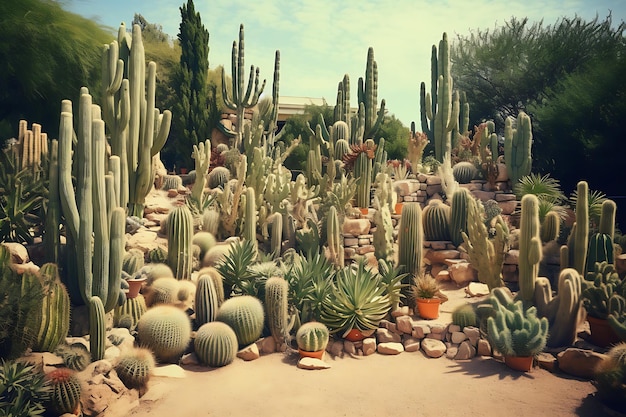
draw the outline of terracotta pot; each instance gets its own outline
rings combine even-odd
[[[137,297],[143,284],[146,280],[146,278],[141,278],[143,279],[131,279],[127,280],[128,285],[129,283],[129,288],[126,293],[126,297],[129,299],[132,299]]]
[[[610,326],[606,319],[601,319],[593,317],[588,315],[587,320],[589,323],[591,335],[590,336],[589,341],[595,345],[601,347],[608,347],[612,345],[616,344],[620,342],[619,338],[615,332]]]
[[[299,349],[298,350],[301,357],[309,357],[319,359],[323,359],[324,353],[325,355],[325,350],[321,350],[313,352],[306,351]]]
[[[437,319],[439,316],[439,308],[441,301],[439,298],[418,298],[416,303],[418,311],[420,317],[424,319]]]
[[[362,215],[367,216],[369,213],[369,208],[359,208],[360,211]]]
[[[504,361],[506,365],[515,370],[525,372],[530,372],[532,369],[534,357],[532,356],[505,356]]]
[[[403,206],[403,203],[396,203],[394,208],[395,214],[401,214]]]
[[[361,330],[355,328],[355,329],[350,330],[347,334],[344,335],[344,339],[345,339],[352,342],[360,341],[364,339],[366,337]]]

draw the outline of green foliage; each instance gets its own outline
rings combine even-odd
[[[0,369],[0,415],[9,417],[30,417],[41,416],[46,410],[44,406],[50,392],[50,387],[42,373],[37,371],[34,365],[22,362],[8,361],[2,360],[2,365]]]
[[[224,283],[225,294],[227,298],[234,295],[243,295],[241,294],[256,295],[258,292],[258,285],[248,267],[256,260],[256,253],[255,248],[252,242],[247,240],[240,241],[231,243],[230,250],[216,266],[216,268],[223,277]]]
[[[582,282],[582,291],[581,296],[584,308],[590,316],[601,319],[606,319],[609,314],[609,300],[619,289],[621,281],[613,265],[606,262],[596,263],[592,272],[588,272]]]
[[[410,129],[402,124],[402,122],[393,115],[386,115],[381,124],[374,138],[375,142],[379,143],[381,138],[385,138],[385,145],[384,147],[390,160],[395,159],[403,160],[407,156],[408,152],[408,141],[410,134]]]
[[[472,304],[460,304],[452,313],[452,323],[461,327],[462,330],[464,327],[473,326],[477,326],[478,322],[477,314]]]

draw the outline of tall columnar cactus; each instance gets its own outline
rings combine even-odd
[[[167,220],[168,259],[167,262],[177,279],[191,279],[192,263],[193,217],[188,207],[185,205],[173,208],[168,215]]]
[[[582,278],[578,272],[570,267],[561,271],[558,280],[558,288],[557,295],[553,297],[550,282],[547,278],[541,277],[537,278],[534,297],[534,305],[536,306],[539,317],[546,317],[549,322],[549,326],[550,330],[547,345],[551,347],[570,346],[576,339],[578,326],[582,322],[584,315],[581,296],[582,286]]]
[[[270,249],[271,253],[275,256],[280,256],[282,252],[283,234],[283,217],[281,213],[276,213],[271,216],[271,234]]]
[[[226,85],[227,79],[224,68],[222,71],[222,94],[225,104],[228,108],[236,111],[237,119],[237,130],[235,138],[234,148],[239,148],[243,141],[243,136],[244,116],[246,109],[250,109],[258,103],[259,97],[265,86],[265,79],[259,89],[259,68],[251,65],[247,89],[245,86],[244,27],[241,23],[239,30],[239,42],[235,41],[233,42],[231,58],[231,74],[232,86],[230,95]]]
[[[538,274],[539,268],[539,264],[542,258],[542,246],[540,237],[539,208],[538,198],[530,193],[522,197],[521,204],[520,236],[519,241],[519,282],[521,299],[525,302],[532,302],[534,296],[535,284]]]
[[[287,281],[281,277],[271,277],[266,281],[265,288],[265,306],[270,333],[280,347],[285,341],[290,331],[288,309],[288,301],[289,285]]]
[[[243,238],[250,241],[253,245],[255,249],[255,254],[258,250],[258,244],[256,231],[257,227],[257,208],[255,196],[256,194],[254,188],[248,187],[244,193],[245,199],[244,225],[243,230]]]
[[[378,103],[378,77],[377,64],[374,58],[374,51],[371,46],[368,50],[365,78],[360,77],[358,81],[358,86],[357,90],[359,107],[359,113],[363,113],[360,117],[364,118],[364,132],[362,137],[363,141],[369,139],[373,139],[384,117],[385,107],[385,99],[381,101],[380,109],[377,109]]]
[[[409,274],[408,280],[412,274],[414,276],[420,274],[422,265],[424,237],[422,219],[422,211],[419,203],[406,203],[403,207],[400,222],[398,238],[398,264],[405,266],[406,270]],[[402,282],[407,285],[410,282]]]
[[[473,198],[470,192],[464,188],[460,188],[452,194],[452,198],[450,214],[450,239],[455,246],[459,246],[463,241],[462,232],[467,233],[468,227],[467,225],[468,221],[468,209],[470,202]]]
[[[296,341],[299,349],[308,352],[317,352],[325,349],[329,340],[329,331],[325,324],[318,322],[307,322],[298,328],[296,335]]]
[[[460,136],[464,136],[469,134],[469,119],[470,107],[465,92],[459,92],[459,109],[458,122],[452,132],[451,140],[451,144],[452,148],[456,148]],[[484,145],[481,140],[481,144],[484,146],[487,144],[485,140]]]
[[[431,58],[431,92],[427,93],[425,83],[421,82],[420,91],[420,110],[422,131],[426,133],[430,142],[435,145],[435,155],[438,161],[442,161],[445,154],[451,152],[451,132],[457,127],[459,115],[459,97],[458,92],[453,92],[453,82],[450,72],[450,54],[447,34],[443,33],[442,39],[439,43],[439,50],[433,44]]]
[[[152,159],[162,149],[169,133],[171,122],[171,111],[165,110],[162,114],[155,106],[156,78],[156,63],[149,62],[146,69],[145,55],[140,26],[135,24],[132,29],[132,37],[127,32],[123,23],[118,30],[118,39],[105,46],[102,57],[103,115],[111,133],[111,153],[120,157],[121,176],[120,205],[125,208],[128,203],[128,215],[143,217],[144,200],[152,186],[154,178]]]
[[[586,261],[588,248],[589,234],[589,214],[588,199],[589,191],[587,182],[581,180],[577,185],[577,199],[575,212],[576,220],[568,239],[568,255],[569,265],[578,271],[582,276],[586,271]]]
[[[44,293],[43,303],[41,315],[37,317],[38,327],[36,343],[33,347],[33,351],[46,352],[52,352],[67,335],[69,329],[70,319],[70,301],[69,296],[65,287],[60,281],[58,272],[58,268],[56,264],[49,263],[43,265],[39,270],[42,281]]]
[[[205,324],[198,329],[194,342],[194,350],[200,361],[204,364],[211,367],[220,367],[230,364],[236,356],[238,348],[237,336],[231,327],[224,323],[220,322],[211,322]]]
[[[219,302],[218,293],[214,281],[209,274],[205,274],[200,276],[197,281],[197,286],[195,296],[195,309],[196,317],[195,322],[197,327],[199,327],[206,323],[214,321],[219,307]]]
[[[61,223],[61,204],[59,190],[59,171],[58,148],[58,140],[55,139],[50,142],[49,167],[49,177],[48,204],[44,228],[45,228],[43,240],[45,256],[45,261],[57,264],[60,263],[60,230],[59,226]]]
[[[462,236],[465,243],[470,262],[474,268],[478,271],[478,278],[480,282],[487,284],[490,290],[504,285],[502,278],[502,268],[504,261],[504,256],[508,249],[508,228],[500,215],[496,216],[494,220],[495,228],[495,237],[490,239],[488,231],[484,221],[484,210],[481,204],[472,198],[468,205],[468,210],[467,233],[462,231]]]
[[[352,118],[351,110],[350,105],[350,82],[349,75],[345,74],[342,80],[338,84],[338,89],[336,103],[334,110],[334,118],[335,122],[341,121],[346,123],[349,131]],[[343,139],[349,140],[349,136]]]
[[[197,145],[193,145],[192,157],[195,163],[196,179],[192,187],[191,197],[199,207],[202,203],[205,186],[207,182],[207,175],[209,168],[211,156],[211,143],[208,138],[204,143],[202,141]]]
[[[261,302],[256,297],[246,295],[231,298],[225,301],[220,308],[217,315],[216,320],[227,324],[234,330],[240,347],[244,347],[258,340],[262,333],[264,324],[264,310]]]
[[[549,211],[546,215],[541,225],[541,229],[540,234],[542,242],[545,243],[555,240],[559,237],[560,231],[561,218],[558,213],[554,211]]]
[[[423,210],[424,239],[428,241],[443,241],[450,240],[450,232],[449,225],[451,217],[451,208],[440,200],[435,199],[431,199],[428,204]]]
[[[357,206],[361,208],[368,208],[370,205],[370,194],[372,182],[372,176],[373,162],[370,158],[367,152],[360,152],[357,157],[354,170],[354,175],[358,180],[356,198]],[[373,140],[369,139],[363,144],[369,149],[374,149],[376,145],[375,145]]]
[[[515,129],[513,125],[514,118],[508,117],[505,122],[504,139],[504,156],[507,169],[512,186],[517,184],[521,178],[530,174],[532,163],[531,153],[532,139],[532,127],[530,118],[525,112],[520,112],[517,117]]]
[[[101,299],[97,296],[93,296],[89,301],[88,305],[89,309],[89,328],[90,340],[89,338],[91,356],[93,361],[97,361],[104,358],[106,339],[106,331],[105,310]]]
[[[124,299],[121,290],[121,270],[125,233],[125,210],[119,206],[119,197],[112,189],[118,179],[107,176],[105,168],[106,156],[106,142],[104,121],[100,119],[99,107],[92,105],[92,99],[85,87],[81,91],[76,133],[73,129],[72,103],[68,100],[62,101],[62,107],[59,136],[59,189],[62,209],[68,232],[68,270],[67,277],[68,289],[74,303],[88,303],[92,296],[98,296],[104,304],[106,311],[110,311]],[[77,168],[75,193],[72,181],[72,145],[74,137],[78,141],[73,153]],[[111,155],[110,160],[118,158]]]
[[[373,234],[375,253],[375,257],[379,260],[391,261],[393,259],[394,249],[393,226],[391,214],[392,207],[395,207],[396,195],[392,188],[392,183],[391,179],[387,173],[382,172],[377,175],[376,180],[377,186],[375,190],[374,203],[375,212],[374,215],[374,221],[376,225],[376,229]]]
[[[47,374],[46,378],[50,385],[49,404],[49,408],[54,411],[58,416],[66,413],[73,414],[80,408],[80,400],[82,389],[81,382],[75,372],[67,368],[59,368]]]
[[[163,362],[175,362],[184,352],[187,348],[191,339],[191,323],[186,313],[177,307],[166,305],[152,307],[140,319],[137,327],[138,335],[141,345],[146,347],[153,351],[157,360]]]
[[[342,230],[337,210],[335,206],[330,207],[327,217],[327,244],[331,263],[340,268],[344,268],[344,252]]]
[[[610,200],[605,200],[602,205],[602,210],[599,225],[598,232],[591,236],[589,243],[586,265],[587,272],[592,271],[596,262],[601,262],[605,261],[611,264],[615,263],[613,240],[615,225],[615,219],[616,205],[614,201]]]

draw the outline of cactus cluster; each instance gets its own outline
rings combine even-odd
[[[513,185],[517,184],[522,177],[530,174],[532,163],[531,151],[532,139],[532,127],[530,118],[525,112],[520,112],[515,121],[512,117],[508,117],[505,122],[504,137],[504,157],[509,177]]]

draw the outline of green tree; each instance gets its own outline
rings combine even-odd
[[[17,136],[17,126],[20,119],[40,123],[52,138],[57,136],[61,99],[77,99],[81,86],[88,86],[98,101],[101,72],[101,53],[103,44],[110,42],[113,37],[112,30],[80,16],[62,9],[58,2],[49,0],[0,1],[0,36],[3,40],[0,44],[0,86],[0,139]]]
[[[375,141],[378,142],[380,138],[385,138],[385,149],[387,152],[389,161],[395,159],[401,160],[407,157],[408,153],[407,148],[410,132],[409,128],[403,125],[401,121],[393,115],[386,115],[378,131],[375,136]]]
[[[209,43],[209,33],[202,23],[200,13],[196,12],[193,0],[189,0],[180,7],[181,21],[179,28],[178,41],[181,47],[180,64],[176,72],[174,82],[177,98],[173,113],[172,133],[165,153],[170,158],[173,154],[176,166],[192,168],[193,162],[191,155],[193,146],[210,137],[209,124],[210,114],[207,102],[208,94],[207,82]]]

